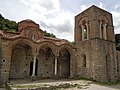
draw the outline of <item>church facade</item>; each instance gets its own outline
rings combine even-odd
[[[18,23],[18,31],[17,33],[7,32],[0,31],[0,82],[3,83],[7,82],[9,80],[16,79],[33,78],[33,77],[37,80],[47,78],[55,79],[68,78],[85,78],[95,80],[99,82],[114,82],[118,80],[120,80],[120,52],[116,50],[115,40],[114,29],[113,23],[112,14],[108,12],[93,5],[84,11],[79,14],[75,16],[74,40],[74,45],[71,45],[67,40],[55,38],[47,37],[44,36],[42,29],[40,29],[38,24],[31,20],[24,20]]]

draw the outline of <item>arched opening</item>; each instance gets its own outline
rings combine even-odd
[[[89,22],[87,17],[84,17],[81,19],[79,24],[81,29],[80,28],[81,35],[80,33],[81,37],[80,35],[82,41],[83,40],[88,40],[89,38]]]
[[[100,37],[103,39],[107,40],[107,19],[105,17],[101,17],[103,18],[100,18]]]
[[[89,38],[89,32],[88,27],[88,23],[81,25],[82,33],[82,40],[88,40]]]
[[[38,65],[38,72],[37,76],[40,78],[53,78],[54,76],[54,65],[55,57],[51,48],[49,47],[42,47],[41,49],[40,47],[39,54],[37,56],[38,62],[39,60]]]
[[[86,26],[84,26],[84,39],[87,39],[88,35],[87,33],[88,31]]]
[[[111,62],[110,55],[107,55],[105,56],[106,60],[106,74],[108,81],[109,83],[110,81],[110,76],[111,72],[110,74],[111,68]]]
[[[70,61],[71,57],[70,56],[70,52],[66,49],[64,48],[60,50],[58,60],[57,70],[58,68],[57,73],[58,71],[58,77],[63,78],[68,78],[70,75]]]
[[[32,60],[32,51],[31,47],[26,44],[17,44],[13,47],[12,52],[11,61],[10,70],[10,74],[9,78],[22,78],[30,76],[29,75],[29,66],[30,68],[29,64]]]

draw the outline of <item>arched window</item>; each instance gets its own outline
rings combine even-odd
[[[86,55],[83,55],[83,67],[86,67]]]
[[[35,34],[31,34],[30,38],[34,41],[35,39],[36,41],[36,35]]]
[[[84,32],[84,39],[89,39],[87,38],[88,36],[87,31],[88,33],[87,28],[85,25]]]
[[[89,38],[89,27],[88,18],[87,17],[83,17],[80,21],[79,23],[81,30],[80,28],[81,32],[81,40],[88,40]]]
[[[108,22],[106,18],[107,17],[101,16],[99,20],[100,20],[100,38],[107,40],[107,22]]]
[[[82,40],[86,40],[89,39],[89,35],[88,26],[88,22],[87,24],[84,20],[82,26],[81,24],[82,34]]]
[[[39,39],[39,34],[36,30],[32,30],[28,32],[28,36],[31,40],[35,41]]]

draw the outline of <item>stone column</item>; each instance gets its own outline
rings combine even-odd
[[[36,58],[37,54],[34,54],[33,63],[33,67],[32,76],[36,76],[35,75],[36,63]]]
[[[54,73],[54,78],[57,79],[58,79],[58,70],[57,72],[58,68],[58,56],[55,56],[55,60]]]
[[[57,60],[58,56],[55,56],[55,72],[54,73],[56,77],[57,74]]]
[[[82,40],[84,40],[84,27],[85,26],[81,25],[82,31]]]
[[[87,39],[89,39],[89,30],[88,23],[86,23],[87,31]]]

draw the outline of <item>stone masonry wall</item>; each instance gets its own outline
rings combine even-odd
[[[111,81],[115,81],[117,76],[116,69],[115,70],[116,66],[116,55],[114,51],[115,51],[115,45],[114,43],[99,39],[91,39],[93,40],[88,40],[80,42],[80,44],[78,44],[78,50],[77,54],[79,55],[79,59],[77,59],[78,65],[77,64],[78,70],[78,75],[79,77],[90,78],[97,81],[102,82]],[[86,67],[83,67],[83,59],[82,54],[85,54],[86,56]],[[106,55],[111,55],[107,57],[109,62],[106,61]],[[108,70],[110,71],[105,71]],[[109,63],[110,62],[112,63]],[[108,67],[109,66],[111,67]],[[110,69],[107,69],[108,68]]]
[[[96,51],[93,53],[97,55],[97,59],[96,57],[94,64],[95,64],[94,70],[95,68],[95,72],[96,80],[101,81],[105,81],[106,78],[107,80],[107,81],[111,82],[116,81],[117,77],[116,65],[117,63],[116,61],[115,44],[114,42],[106,41],[107,40],[102,40],[98,39],[98,41],[96,38],[96,49],[95,47]]]

